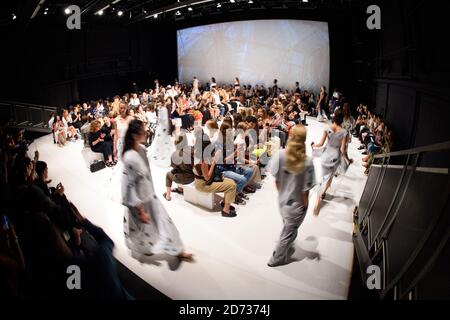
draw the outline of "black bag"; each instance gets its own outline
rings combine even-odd
[[[105,168],[106,166],[104,162],[102,161],[97,161],[93,163],[90,166],[90,171],[93,173],[101,170]]]

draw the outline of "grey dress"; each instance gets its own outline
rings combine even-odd
[[[273,162],[271,168],[271,173],[275,178],[279,185],[279,205],[280,211],[283,221],[283,228],[277,245],[269,262],[269,266],[275,266],[287,263],[293,251],[293,244],[297,236],[298,230],[306,215],[308,205],[304,202],[303,193],[312,189],[316,183],[314,166],[312,160],[308,158],[305,163],[305,168],[301,173],[294,175],[284,170],[286,155],[285,150],[279,154],[279,163]]]
[[[123,156],[122,199],[122,203],[126,208],[123,222],[125,239],[127,246],[133,252],[139,254],[155,254],[166,253],[172,255],[177,255],[183,252],[183,245],[176,227],[162,204],[155,194],[152,179],[149,162],[144,147],[140,147],[139,151],[129,150]],[[149,213],[151,218],[151,224],[145,224],[140,221],[136,208],[143,205],[145,212]]]
[[[321,157],[322,169],[322,185],[334,176],[340,165],[342,160],[342,153],[341,151],[342,141],[347,135],[347,130],[342,130],[335,132],[329,128],[326,132],[328,139],[327,144],[325,148]]]

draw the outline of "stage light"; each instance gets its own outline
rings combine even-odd
[[[15,14],[12,14],[12,20],[15,20],[17,17]]]
[[[302,2],[306,3],[310,2],[307,0],[302,0]]]
[[[104,12],[105,11],[101,10],[96,13],[100,16],[104,14]]]
[[[46,11],[44,11],[44,15],[47,15],[49,13]]]
[[[249,4],[253,4],[253,1],[251,0],[248,1]]]
[[[175,15],[178,16],[182,15],[181,14],[181,12],[180,11],[176,11]]]
[[[154,14],[154,16],[152,16],[156,19],[158,16],[158,14]]]
[[[193,11],[192,7],[190,7],[189,6],[188,11]]]
[[[67,7],[64,11],[66,15],[67,13],[67,15],[71,13],[71,10],[68,8]]]
[[[235,0],[230,0],[230,3],[235,3]]]
[[[221,8],[221,4],[219,2],[217,5],[217,8]]]
[[[122,16],[123,15],[123,11],[119,10],[117,13],[118,16]]]

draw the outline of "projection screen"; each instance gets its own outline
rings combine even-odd
[[[184,83],[191,83],[193,76],[197,76],[200,81],[204,83],[210,82],[210,77],[215,77],[218,84],[233,84],[235,76],[239,78],[242,85],[259,85],[271,86],[274,79],[278,79],[279,86],[288,89],[293,88],[296,81],[300,82],[301,89],[318,91],[322,85],[329,86],[330,62],[330,55],[328,23],[324,22],[293,20],[255,20],[213,24],[177,30],[178,58],[178,76],[180,81]]]

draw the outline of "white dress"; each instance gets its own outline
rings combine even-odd
[[[149,155],[152,162],[161,167],[169,167],[171,163],[170,159],[173,152],[175,148],[172,141],[171,137],[169,134],[169,121],[168,110],[166,107],[162,107],[158,113],[158,119],[154,139],[149,150]]]
[[[198,79],[194,79],[193,82],[193,87],[192,94],[195,96],[199,94],[200,94],[199,87],[199,81]]]
[[[335,132],[329,128],[325,131],[328,138],[327,144],[323,151],[321,158],[322,170],[322,181],[321,186],[323,190],[325,183],[331,179],[335,174],[339,168],[341,164],[342,158],[341,145],[342,147],[342,140],[346,138],[347,134],[347,130],[342,130]]]
[[[128,129],[129,119],[125,119],[120,116],[119,115],[116,119],[116,125],[118,138],[117,141],[117,154],[119,159],[123,158],[122,157],[122,152],[124,143],[124,139],[127,131]]]
[[[139,151],[129,150],[125,153],[123,159],[122,194],[122,203],[126,208],[123,222],[124,228],[124,233],[126,244],[131,251],[138,254],[160,254],[165,253],[176,256],[183,252],[183,244],[181,240],[177,229],[167,212],[155,193],[149,164],[144,147],[140,147]],[[136,207],[143,206],[145,211],[151,215],[151,224],[143,224],[138,217]]]

